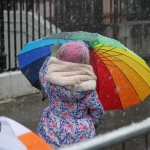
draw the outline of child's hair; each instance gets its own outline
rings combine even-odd
[[[58,56],[57,54],[58,59],[65,61],[70,62],[76,63],[89,64],[89,60],[90,58],[89,53],[89,49],[83,44],[79,42],[69,42],[64,44],[59,48],[58,52]]]

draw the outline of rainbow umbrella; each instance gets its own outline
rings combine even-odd
[[[76,32],[67,32],[57,33],[44,38],[46,40],[54,39],[75,40],[83,40],[89,48],[90,50],[91,62],[90,62],[93,67],[95,73],[97,77],[97,92],[105,110],[109,110],[122,109],[138,104],[144,101],[147,96],[150,95],[150,69],[143,59],[127,48],[118,41],[101,35],[97,33],[92,33],[80,31]]]

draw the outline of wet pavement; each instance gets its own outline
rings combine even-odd
[[[13,119],[19,122],[27,127],[33,131],[36,132],[37,127],[44,108],[48,106],[48,102],[46,99],[43,103],[42,98],[42,97],[38,95],[39,96],[34,95],[33,97],[28,99],[24,99],[20,98],[21,99],[14,102],[13,102],[2,104],[0,104],[0,116],[5,116]],[[148,97],[144,102],[135,106],[128,108],[124,110],[106,111],[105,112],[103,123],[99,126],[97,130],[97,134],[103,134],[112,130],[118,129],[118,128],[129,125],[132,123],[138,122],[143,120],[150,116],[150,97]],[[145,148],[144,141],[144,137],[141,137],[143,138],[134,139],[132,143],[129,142],[126,144],[127,146],[135,145],[139,147],[135,149],[138,150],[144,150]],[[116,149],[120,149],[120,147],[117,147],[113,149],[115,150]],[[132,150],[134,149],[133,146],[132,146]],[[135,143],[137,144],[133,144],[133,142]],[[143,144],[140,143],[142,142]]]

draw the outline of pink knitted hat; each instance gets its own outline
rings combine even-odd
[[[58,53],[58,59],[69,62],[77,63],[88,64],[89,62],[89,51],[87,47],[81,43],[79,42],[69,42],[64,44],[59,48]]]

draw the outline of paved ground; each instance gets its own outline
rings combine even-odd
[[[49,102],[45,101],[43,102],[39,96],[37,97],[35,96],[27,100],[23,99],[18,100],[15,102],[14,102],[3,104],[0,105],[0,115],[2,116],[6,116],[15,120],[19,122],[27,127],[33,131],[36,132],[36,129],[42,113],[44,108],[47,107],[48,103]],[[148,97],[144,102],[144,103],[131,107],[122,111],[123,110],[111,111],[105,111],[104,121],[103,122],[99,127],[97,130],[97,134],[102,134],[118,128],[124,126],[129,125],[134,122],[138,122],[143,120],[150,116],[150,97]],[[140,144],[140,142],[144,140],[142,136],[142,140],[141,138],[133,141],[138,147],[138,149],[136,148],[135,150],[144,150],[144,144]],[[132,144],[128,143],[130,144],[126,144],[127,146]],[[113,148],[116,149],[118,148]],[[133,147],[132,150],[134,149]]]

